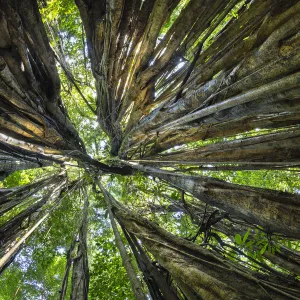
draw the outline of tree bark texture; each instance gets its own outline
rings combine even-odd
[[[76,238],[76,242],[73,250],[72,257],[73,261],[72,280],[71,294],[70,299],[75,300],[87,300],[88,298],[89,281],[88,264],[87,242],[88,218],[88,208],[89,204],[86,191],[84,193],[84,203],[83,210],[82,219],[78,234]]]
[[[191,194],[201,201],[221,209],[236,217],[246,221],[250,223],[262,226],[266,232],[272,233],[276,232],[298,238],[300,234],[298,221],[300,212],[300,199],[298,195],[270,190],[234,184],[208,177],[195,176],[191,176],[180,174],[176,174],[158,169],[153,168],[131,163],[128,163],[133,167],[144,172],[149,175],[157,177]]]
[[[206,234],[211,229],[226,235],[234,242],[234,238],[236,234],[240,234],[240,236],[244,236],[249,229],[250,231],[248,236],[248,240],[254,240],[254,229],[250,229],[248,224],[244,224],[244,226],[235,223],[226,213],[218,211],[209,206],[209,208],[203,203],[187,202],[183,202],[180,200],[175,200],[170,198],[171,204],[166,206],[156,205],[150,205],[149,209],[152,213],[156,213],[160,214],[165,212],[182,213],[189,215],[192,222],[199,227],[197,235]],[[297,277],[300,273],[300,255],[297,251],[293,251],[276,242],[272,241],[276,247],[275,254],[268,251],[263,252],[263,257],[264,257],[274,264],[288,271]],[[260,251],[260,249],[255,249],[256,251]]]
[[[181,238],[171,235],[154,223],[148,220],[142,218],[127,210],[123,210],[118,208],[115,213],[118,219],[123,223],[127,230],[136,236],[146,247],[150,251],[160,264],[170,272],[175,281],[182,282],[184,287],[183,290],[188,290],[190,295],[196,295],[192,299],[232,299],[271,299],[297,299],[297,295],[290,295],[286,291],[278,289],[272,285],[272,280],[258,276],[250,271],[242,268],[235,268],[232,263],[211,253],[211,252]]]
[[[144,295],[141,283],[137,277],[137,275],[130,258],[127,252],[124,244],[118,229],[113,212],[112,211],[112,206],[111,199],[112,195],[107,192],[99,180],[98,179],[97,183],[103,194],[106,202],[109,216],[111,225],[114,233],[115,239],[116,244],[120,253],[120,255],[122,259],[123,265],[126,271],[134,294],[136,299],[139,300],[145,300],[146,296]]]
[[[60,81],[56,67],[53,52],[50,46],[38,9],[37,3],[32,0],[26,0],[19,3],[1,0],[0,20],[1,40],[0,48],[1,52],[0,59],[0,82],[1,116],[0,121],[2,133],[24,141],[52,148],[84,150],[84,146],[68,117],[60,97]]]

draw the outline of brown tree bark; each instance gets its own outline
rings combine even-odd
[[[60,194],[62,190],[66,187],[66,178],[62,175],[57,181],[51,185],[49,192],[36,202],[2,225],[0,229],[1,251],[2,254],[6,252],[6,251],[14,241],[16,237],[20,236],[24,231],[24,226],[27,228],[30,224],[37,217],[38,213],[43,206],[48,202],[53,203],[57,198]]]
[[[206,299],[270,299],[297,299],[296,294],[291,293],[283,287],[279,289],[275,279],[273,279],[253,273],[249,270],[241,268],[234,267],[234,264],[220,257],[211,253],[211,252],[181,238],[172,235],[161,228],[156,224],[148,220],[144,219],[132,212],[119,207],[114,209],[116,215],[128,231],[135,235],[152,254],[164,268],[168,270],[178,285],[183,284],[183,291],[188,290],[189,295],[195,295],[191,299],[197,299],[197,296]]]
[[[54,183],[58,183],[56,176],[52,176],[45,179],[36,182],[31,184],[29,184],[15,188],[11,192],[10,189],[4,189],[1,191],[5,194],[2,196],[0,196],[0,216],[11,209],[27,200],[31,196],[39,192],[39,191],[47,186],[52,186],[50,185]],[[5,191],[8,190],[7,192]]]
[[[13,1],[2,1],[0,13],[1,18],[0,27],[2,39],[0,46],[1,51],[0,62],[0,92],[1,104],[0,108],[1,114],[0,123],[2,132],[14,137],[18,137],[36,144],[53,148],[70,149],[77,149],[84,152],[84,145],[70,121],[60,99],[60,81],[55,64],[54,56],[39,13],[37,3],[33,0],[26,0],[18,4]]]
[[[271,165],[276,165],[276,163],[285,163],[285,165],[291,164],[292,165],[299,162],[300,154],[298,150],[300,145],[300,129],[291,127],[293,128],[263,135],[242,138],[233,140],[223,141],[207,145],[208,146],[200,146],[193,150],[181,151],[163,154],[148,158],[154,161],[170,161],[174,163],[182,161],[186,163],[191,162],[197,162],[205,164],[220,162],[218,163],[233,163],[246,162],[249,166],[253,161],[256,165],[260,162],[267,163]]]
[[[111,225],[114,233],[115,239],[116,244],[120,253],[122,259],[123,265],[127,273],[131,286],[133,292],[137,300],[143,300],[147,299],[143,292],[142,286],[141,283],[137,277],[137,275],[130,258],[126,250],[125,246],[123,242],[116,224],[114,215],[112,211],[112,203],[113,197],[111,201],[111,199],[112,195],[107,192],[99,180],[97,180],[97,183],[103,194],[106,202],[109,216]]]
[[[262,226],[266,232],[272,233],[277,232],[292,237],[299,238],[300,232],[298,223],[300,211],[300,200],[299,195],[271,190],[233,184],[220,180],[208,177],[194,176],[189,176],[181,174],[175,174],[170,172],[141,165],[134,163],[126,163],[146,174],[157,177],[191,194],[199,200],[221,209],[240,219],[244,220],[252,224],[256,224]]]
[[[44,195],[41,200],[37,202],[30,206],[14,217],[2,225],[0,229],[0,252],[1,256],[0,265],[0,273],[2,272],[11,264],[18,253],[22,248],[27,239],[49,215],[51,211],[51,208],[42,215],[43,211],[40,210],[48,203],[51,204],[52,210],[55,206],[55,204],[59,198],[62,191],[66,186],[67,181],[65,176],[61,176],[49,187],[49,191]]]
[[[77,235],[75,244],[73,248],[73,253],[71,254],[73,262],[71,295],[69,299],[76,300],[87,300],[88,298],[89,281],[88,264],[87,241],[88,219],[88,207],[89,205],[87,193],[88,192],[84,191],[84,204],[81,224]]]
[[[234,238],[236,234],[240,234],[243,237],[248,230],[250,230],[247,240],[248,241],[254,240],[254,236],[253,231],[255,230],[249,228],[249,224],[244,224],[244,226],[235,223],[231,218],[227,219],[230,216],[223,213],[223,217],[219,211],[217,214],[215,209],[210,207],[207,210],[206,204],[200,202],[196,203],[184,202],[166,197],[170,199],[172,204],[166,206],[158,205],[150,205],[149,210],[153,213],[158,213],[158,214],[166,212],[183,213],[189,215],[193,223],[199,227],[197,235],[206,234],[211,229],[226,235],[234,242],[235,242]],[[275,254],[268,251],[263,252],[263,256],[275,265],[281,267],[297,277],[300,273],[300,253],[291,250],[278,243],[273,241],[275,248],[276,246]],[[257,252],[261,249],[255,248]],[[264,266],[268,269],[267,265]]]

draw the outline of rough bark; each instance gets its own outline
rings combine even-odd
[[[16,240],[16,238],[20,237],[31,224],[33,222],[38,219],[42,208],[48,203],[53,205],[58,198],[60,194],[65,187],[67,182],[65,176],[61,174],[49,187],[49,191],[43,196],[38,199],[31,205],[22,211],[14,217],[2,225],[0,229],[0,236],[1,244],[0,248],[2,256],[13,244]]]
[[[76,237],[75,237],[72,242],[69,249],[68,250],[67,255],[67,259],[64,276],[63,279],[59,297],[60,300],[64,300],[66,296],[67,290],[68,285],[69,275],[72,265],[72,256],[76,243]]]
[[[294,107],[294,113],[288,112],[288,108],[285,109],[286,113],[282,114],[274,112],[275,103],[272,105],[267,105],[268,108],[262,108],[258,102],[255,101],[256,106],[261,107],[261,113],[266,112],[264,115],[243,117],[228,121],[226,120],[216,123],[202,123],[200,127],[184,128],[160,134],[155,138],[149,138],[149,135],[146,140],[140,136],[140,138],[135,140],[134,147],[144,147],[145,150],[142,156],[144,157],[148,157],[171,148],[193,142],[217,139],[227,137],[231,138],[240,133],[245,133],[258,128],[264,130],[280,129],[282,128],[299,124],[300,115],[297,111],[296,107]],[[137,157],[139,153],[132,155],[133,151],[132,148],[128,153],[128,157]],[[249,111],[253,110],[248,107]],[[295,100],[294,104],[296,104],[297,100]],[[253,107],[255,106],[253,102]]]
[[[32,0],[27,0],[18,5],[13,1],[3,1],[0,12],[0,28],[2,35],[2,41],[0,45],[0,97],[1,101],[0,110],[1,114],[0,123],[1,127],[0,131],[4,138],[9,137],[8,147],[19,146],[16,151],[19,155],[25,149],[29,156],[36,158],[44,158],[45,153],[50,160],[52,155],[63,155],[67,152],[80,160],[91,161],[91,158],[87,157],[84,145],[70,119],[60,97],[60,81],[55,62],[55,57],[48,40],[44,26],[41,19],[36,1]],[[110,168],[105,165],[95,161],[94,163],[105,172]]]
[[[48,193],[39,201],[27,208],[17,215],[2,225],[0,229],[0,252],[1,256],[0,265],[0,273],[2,272],[12,263],[16,256],[21,250],[28,238],[44,221],[50,214],[58,200],[62,191],[66,186],[66,178],[61,175],[57,182],[52,185]],[[51,204],[51,209],[41,210],[47,204]]]
[[[284,85],[275,87],[276,83],[287,81],[290,74],[299,71],[299,34],[297,29],[299,25],[297,14],[300,10],[300,5],[294,1],[286,5],[272,3],[269,7],[267,1],[263,2],[257,1],[252,3],[248,10],[244,10],[238,19],[228,23],[225,29],[218,35],[216,39],[200,56],[198,64],[190,81],[185,87],[182,97],[174,102],[174,97],[179,91],[164,97],[164,104],[144,116],[124,138],[121,155],[125,155],[126,151],[132,151],[132,147],[136,145],[137,140],[146,140],[153,143],[157,140],[156,134],[164,135],[163,130],[168,130],[165,136],[173,135],[174,139],[173,146],[184,142],[184,130],[179,127],[188,122],[188,129],[206,125],[214,126],[223,121],[238,121],[242,118],[263,116],[267,113],[274,111],[274,118],[277,112],[292,111],[287,106],[288,101],[282,102],[285,107],[279,108],[278,104],[280,97],[291,99],[297,96],[292,90],[288,91],[288,86]],[[250,21],[254,23],[247,29],[244,22]],[[255,123],[250,123],[247,128],[254,129]],[[261,18],[262,22],[254,22],[254,18]],[[194,141],[204,136],[194,135]],[[235,99],[232,106],[225,106],[230,104],[230,99]],[[277,13],[267,14],[270,8]],[[264,122],[260,121],[260,127],[265,128]],[[247,31],[239,33],[241,26]],[[239,129],[235,133],[243,132],[243,126]],[[183,131],[183,135],[177,134],[180,129]],[[234,40],[236,35],[240,42]],[[232,47],[232,51],[228,51],[228,47]],[[222,71],[217,77],[218,71]],[[196,80],[197,76],[202,78]],[[251,35],[247,30],[252,31]],[[159,143],[155,143],[159,148]]]
[[[180,212],[189,215],[193,223],[199,227],[196,236],[202,234],[208,234],[208,231],[212,229],[218,232],[220,232],[226,235],[234,242],[234,238],[237,233],[243,237],[249,228],[246,223],[244,226],[235,223],[232,219],[228,219],[229,215],[219,212],[212,208],[207,209],[206,205],[203,203],[196,203],[184,202],[166,197],[169,198],[172,204],[166,206],[158,205],[150,205],[149,210],[154,213],[172,212],[176,213]],[[276,250],[274,254],[268,251],[263,252],[263,256],[275,265],[281,267],[297,277],[300,273],[300,254],[285,247],[284,246],[273,241],[274,245],[276,245]],[[254,237],[251,229],[247,240],[253,240]],[[269,269],[269,267],[264,264],[265,269]],[[257,252],[261,249],[255,248]]]
[[[72,255],[73,262],[71,295],[69,299],[76,300],[88,300],[89,278],[88,268],[87,245],[87,241],[88,219],[88,208],[89,204],[86,191],[84,193],[84,204],[81,224],[79,230],[78,234],[76,238],[76,243]]]
[[[13,1],[1,1],[0,19],[1,39],[0,48],[1,52],[0,61],[0,74],[1,122],[1,132],[14,137],[19,137],[32,143],[54,148],[78,149],[84,152],[84,146],[77,133],[70,121],[60,98],[60,80],[56,69],[54,57],[38,9],[37,3],[32,0],[26,0],[18,4]]]
[[[194,295],[193,299],[197,299],[196,296],[206,299],[270,299],[297,299],[296,294],[289,294],[284,288],[278,289],[274,283],[276,284],[276,278],[272,283],[272,279],[268,276],[255,274],[248,270],[234,267],[232,263],[211,253],[211,252],[183,239],[171,235],[154,223],[142,218],[127,210],[116,208],[115,213],[118,219],[124,224],[125,228],[143,242],[146,247],[154,256],[162,266],[168,270],[176,281],[185,283],[183,290],[188,289],[190,293]]]
[[[120,253],[122,259],[123,265],[126,271],[134,294],[136,299],[139,300],[145,300],[146,296],[144,295],[141,283],[137,277],[137,275],[130,258],[127,252],[124,244],[120,235],[112,210],[112,204],[110,198],[112,195],[107,192],[101,183],[97,179],[97,183],[103,194],[106,202],[109,216],[111,225],[114,233],[115,239],[116,244]]]
[[[201,0],[182,1],[176,0],[120,0],[112,1],[76,0],[86,34],[88,50],[96,85],[98,122],[111,141],[111,155],[128,158],[149,158],[148,162],[163,165],[163,156],[167,166],[191,163],[195,160],[211,164],[232,164],[236,167],[262,168],[266,166],[276,168],[299,165],[299,129],[287,134],[279,132],[283,128],[295,128],[299,125],[300,1],[294,0],[215,1]],[[134,168],[186,191],[203,201],[230,213],[238,219],[262,226],[269,233],[277,232],[287,236],[299,237],[300,201],[298,195],[236,185],[210,178],[180,175],[135,164],[116,166],[109,166],[93,159],[86,154],[84,145],[71,122],[60,98],[60,80],[56,69],[54,56],[38,11],[37,1],[0,0],[0,152],[26,164],[43,166],[45,160],[62,164],[71,157],[77,159],[79,166],[95,174],[110,173],[125,175],[134,174]],[[133,240],[135,234],[171,273],[188,298],[223,299],[297,299],[288,295],[289,291],[275,280],[257,276],[187,242],[169,235],[155,225],[117,207],[119,218]],[[74,251],[72,299],[86,299],[88,284],[86,247],[87,223],[87,200],[86,198],[82,224]],[[195,151],[156,156],[160,152],[185,143],[217,138],[234,137],[257,128],[270,129],[274,132],[263,136],[224,142],[202,147]],[[20,224],[46,204],[41,201],[23,212],[1,228],[5,241],[12,242],[15,235],[21,234]],[[15,165],[1,172],[2,177],[14,169]],[[20,202],[16,201],[4,207],[5,211]],[[161,284],[168,296],[170,290]],[[142,249],[136,241],[137,252]],[[238,18],[232,17],[237,12]]]
[[[300,209],[300,200],[299,195],[271,190],[233,184],[220,180],[208,177],[194,176],[189,176],[181,174],[176,174],[162,170],[144,166],[134,163],[128,163],[133,167],[145,173],[159,178],[191,194],[200,200],[225,211],[236,217],[246,221],[252,224],[256,224],[262,226],[266,232],[272,233],[277,232],[287,236],[299,238],[300,233],[298,224]]]
[[[7,155],[2,155],[0,152],[0,181],[4,180],[8,176],[16,171],[28,169],[38,168],[51,165],[51,163],[49,162],[40,161],[40,163],[36,163],[23,160],[18,160],[15,158],[11,156]]]
[[[10,189],[4,189],[1,191],[5,194],[2,196],[0,196],[0,216],[11,209],[29,199],[29,197],[37,193],[47,186],[51,186],[53,184],[58,183],[56,176],[54,176],[38,181],[34,183],[15,188],[11,192]],[[7,192],[5,191],[8,190]]]
[[[232,163],[246,162],[250,164],[253,162],[266,162],[275,165],[280,162],[280,163],[291,164],[299,162],[300,155],[298,150],[300,145],[300,131],[298,127],[279,131],[279,132],[227,141],[223,141],[204,146],[188,151],[180,151],[163,154],[162,155],[148,158],[157,161],[169,161],[178,162],[182,161],[189,162],[189,161],[203,163],[217,162]]]

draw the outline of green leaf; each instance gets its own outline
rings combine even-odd
[[[268,253],[271,254],[272,252],[272,248],[273,248],[269,242],[268,247]]]
[[[245,247],[250,249],[251,251],[253,246],[253,241],[250,241],[246,243]]]
[[[250,230],[249,228],[243,238],[243,244],[245,244],[245,242],[246,242],[250,232]]]
[[[242,238],[240,234],[236,234],[235,236],[235,240],[238,245],[240,245],[244,242],[242,242]]]
[[[257,259],[262,262],[263,260],[262,254],[259,252],[257,254]]]
[[[266,250],[269,244],[270,243],[266,243],[260,251],[261,256]]]

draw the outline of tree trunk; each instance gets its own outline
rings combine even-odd
[[[170,86],[170,92],[163,92],[161,96],[154,98],[155,102],[148,105],[152,108],[157,107],[137,122],[130,132],[127,131],[121,149],[121,154],[124,158],[126,153],[131,151],[137,140],[146,140],[159,146],[157,135],[174,137],[173,145],[184,143],[186,128],[181,134],[177,134],[185,125],[191,133],[191,128],[200,130],[199,134],[193,133],[193,141],[201,139],[205,134],[201,134],[204,125],[210,125],[207,129],[208,135],[221,136],[220,132],[211,132],[210,126],[217,127],[219,123],[227,122],[232,124],[240,121],[241,127],[235,129],[236,133],[257,128],[255,123],[243,124],[241,118],[263,117],[268,114],[276,118],[278,112],[295,112],[299,96],[297,80],[292,83],[291,79],[299,69],[300,58],[299,53],[299,34],[297,29],[299,25],[298,15],[300,10],[300,4],[295,1],[289,2],[286,6],[279,3],[257,2],[248,9],[241,8],[239,19],[230,21],[207,49],[201,53],[190,79],[183,88],[183,93],[175,88],[187,73],[184,72],[170,84],[166,83],[167,91]],[[161,80],[167,82],[171,74],[166,71],[166,77]],[[269,17],[270,8],[275,11],[274,16]],[[264,122],[260,120],[259,128],[265,128]],[[228,135],[230,130],[225,127],[222,132]],[[182,93],[180,100],[175,97]],[[172,147],[165,144],[164,149]],[[161,101],[164,105],[158,106]]]
[[[10,156],[2,155],[0,153],[0,181],[4,180],[8,176],[16,171],[37,168],[44,167],[51,165],[51,163],[49,162],[39,161],[39,163],[29,162],[30,161],[17,160],[14,158]]]
[[[297,295],[293,293],[289,294],[288,289],[282,286],[278,289],[278,282],[265,275],[259,275],[247,270],[211,253],[211,252],[183,239],[170,234],[151,221],[142,218],[132,212],[119,207],[114,209],[118,220],[120,220],[127,230],[136,236],[146,247],[164,268],[168,270],[178,285],[184,284],[183,290],[189,289],[190,294],[196,295],[193,299],[226,299],[297,299]]]
[[[155,161],[171,161],[175,163],[181,161],[188,162],[211,163],[209,162],[232,163],[247,162],[248,164],[261,162],[267,162],[273,165],[279,162],[287,165],[299,162],[300,154],[298,150],[300,145],[300,129],[295,128],[284,130],[279,132],[233,140],[225,141],[204,146],[192,150],[172,152],[153,157],[148,158]]]
[[[49,203],[53,204],[57,199],[62,191],[66,186],[67,181],[65,176],[63,175],[58,177],[54,183],[49,188],[50,190],[37,202],[27,208],[21,212],[16,216],[9,220],[0,227],[0,233],[1,247],[0,245],[1,254],[6,252],[9,247],[14,243],[16,238],[20,236],[29,225],[38,218],[41,208],[45,206],[45,204]]]
[[[49,213],[46,213],[43,217],[34,224],[21,238],[3,255],[0,260],[0,274],[11,264],[17,255],[21,250],[24,244],[31,235],[39,226],[49,215]]]
[[[36,1],[30,0],[25,0],[19,3],[10,0],[1,2],[1,20],[0,27],[2,39],[0,46],[1,51],[0,62],[0,81],[1,116],[0,120],[1,132],[12,137],[41,146],[47,146],[54,149],[76,149],[85,152],[84,146],[69,118],[63,106],[60,96],[60,81],[55,62],[53,51],[50,46],[41,18]]]
[[[112,228],[114,233],[115,239],[116,244],[120,253],[122,259],[123,265],[126,271],[134,294],[136,299],[139,300],[143,300],[147,299],[143,292],[142,286],[138,278],[135,270],[133,266],[130,258],[127,252],[123,242],[116,224],[112,210],[112,205],[110,197],[112,197],[112,195],[108,193],[100,182],[101,181],[97,180],[97,183],[103,194],[106,202],[109,216]]]
[[[70,270],[72,266],[72,256],[76,242],[76,237],[75,237],[72,242],[69,249],[68,248],[67,256],[67,260],[66,264],[65,271],[62,284],[61,289],[59,292],[60,294],[59,298],[60,300],[64,300],[66,296],[68,284]]]
[[[271,233],[277,232],[292,237],[296,238],[300,236],[300,200],[299,195],[271,190],[233,184],[220,180],[208,177],[190,176],[180,174],[176,174],[162,170],[144,166],[134,163],[127,163],[123,161],[127,164],[145,173],[159,178],[191,194],[195,197],[204,202],[221,209],[233,216],[251,223],[262,226],[266,232]]]
[[[203,203],[191,203],[170,199],[172,204],[166,206],[158,205],[150,205],[149,210],[154,213],[171,212],[179,212],[184,213],[190,216],[192,222],[199,227],[197,234],[205,233],[209,230],[212,229],[227,235],[235,243],[234,237],[237,234],[244,236],[248,229],[249,231],[249,225],[242,226],[234,223],[230,218],[230,220],[226,219],[226,215],[221,216],[220,212],[216,214],[214,208],[212,212],[207,211],[206,205]],[[274,264],[288,271],[296,276],[300,274],[300,254],[285,247],[275,241],[273,242],[276,247],[275,253],[271,253],[268,251],[263,252],[263,257],[264,257]],[[247,239],[249,241],[254,240],[254,235],[250,232]],[[260,251],[260,249],[254,247],[256,251]],[[214,214],[215,218],[210,218]],[[204,215],[205,211],[207,215]],[[265,265],[268,269],[269,267]]]
[[[29,199],[29,197],[35,194],[42,189],[52,184],[58,183],[56,176],[51,176],[51,177],[41,180],[32,184],[28,184],[20,187],[15,188],[13,191],[8,191],[10,190],[9,188],[7,193],[5,193],[6,188],[2,190],[5,194],[6,195],[0,196],[0,216],[11,209]]]
[[[49,191],[42,199],[26,209],[10,220],[1,226],[0,231],[0,253],[2,257],[0,261],[0,273],[10,265],[13,261],[16,256],[22,248],[28,238],[50,214],[55,204],[59,198],[62,191],[65,187],[67,182],[65,176],[59,176],[53,184],[53,185],[49,187]],[[51,208],[42,216],[40,210],[46,203],[51,203]]]
[[[88,219],[88,208],[89,204],[86,191],[84,191],[84,203],[82,219],[81,223],[72,255],[73,260],[72,283],[70,300],[88,300],[89,278],[88,264],[87,247],[87,241]]]
[[[300,113],[297,113],[296,108],[294,113],[290,112],[290,113],[282,114],[276,113],[272,114],[271,112],[277,106],[274,104],[267,110],[266,114],[255,116],[243,117],[231,120],[215,123],[209,123],[203,122],[200,126],[175,130],[171,132],[166,132],[152,137],[148,134],[146,139],[141,136],[137,139],[132,141],[132,149],[128,152],[128,156],[131,157],[134,149],[145,145],[145,150],[142,157],[147,157],[152,156],[158,153],[174,147],[201,140],[205,141],[211,139],[229,137],[229,138],[238,134],[247,132],[259,128],[265,130],[280,129],[282,128],[299,124]],[[137,157],[138,153],[132,157]],[[258,102],[256,106],[260,106]],[[253,109],[247,108],[251,111]]]

